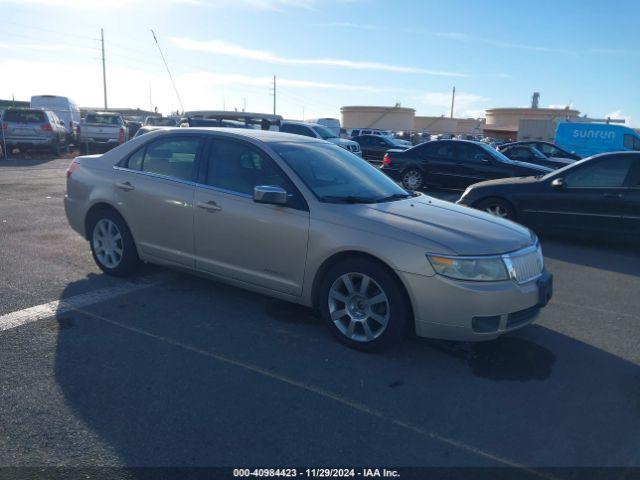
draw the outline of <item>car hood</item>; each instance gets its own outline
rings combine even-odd
[[[475,190],[476,188],[489,187],[499,185],[507,185],[528,184],[532,184],[537,183],[540,179],[534,176],[523,176],[521,177],[511,177],[496,179],[488,180],[476,183],[470,186],[467,190]]]
[[[527,228],[510,221],[499,218],[487,213],[423,195],[419,197],[398,201],[359,205],[356,214],[365,219],[383,224],[387,234],[390,226],[400,234],[398,238],[402,239],[408,233],[423,239],[430,251],[425,253],[472,255],[489,255],[500,254],[517,250],[532,245],[536,238]]]
[[[549,161],[550,160],[563,164],[567,165],[575,162],[575,160],[563,157],[555,157],[551,156],[553,157],[549,157]]]
[[[552,169],[544,166],[531,163],[523,162],[515,160],[512,160],[513,164],[514,164],[519,167],[527,168],[532,170],[536,170],[540,172],[541,173],[548,173],[554,170]]]
[[[335,137],[336,138],[331,138],[327,139],[327,141],[340,146],[354,145],[358,145],[358,143],[352,140],[351,140]]]

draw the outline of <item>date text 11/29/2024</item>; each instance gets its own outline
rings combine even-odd
[[[281,477],[328,478],[347,478],[351,477],[376,478],[388,478],[401,477],[397,470],[388,469],[372,468],[355,469],[351,468],[309,468],[305,469],[285,468],[262,468],[252,469],[233,469],[233,477]]]

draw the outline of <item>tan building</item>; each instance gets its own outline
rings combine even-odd
[[[567,107],[562,109],[552,108],[497,108],[485,110],[486,122],[483,129],[485,135],[490,137],[516,140],[518,136],[520,121],[541,120],[551,122],[555,122],[559,120],[574,119],[578,117],[580,112]]]
[[[341,126],[348,130],[355,128],[374,128],[383,130],[428,132],[432,134],[468,134],[473,135],[482,134],[484,119],[472,119],[450,118],[442,116],[437,117],[423,116],[415,116],[415,110],[411,108],[372,106],[346,106],[341,108]]]
[[[453,118],[441,116],[440,117],[422,116],[416,116],[414,120],[414,130],[421,132],[427,132],[433,135],[447,134],[466,135],[482,135],[485,119],[463,118]]]

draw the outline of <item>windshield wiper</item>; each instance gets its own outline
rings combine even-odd
[[[376,203],[391,201],[396,200],[404,199],[416,196],[419,194],[405,193],[397,193],[389,196],[376,199]]]
[[[346,203],[350,204],[365,203],[376,203],[378,200],[367,197],[350,196],[323,196],[319,199],[324,202],[335,203]]]

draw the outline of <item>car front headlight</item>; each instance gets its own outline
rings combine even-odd
[[[427,254],[427,258],[436,272],[441,275],[454,279],[476,281],[500,281],[509,279],[509,274],[503,260],[500,256],[482,257],[447,256],[433,255]]]

